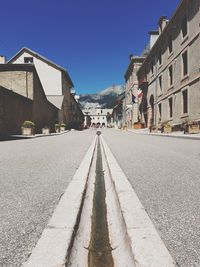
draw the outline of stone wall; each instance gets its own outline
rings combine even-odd
[[[139,71],[139,79],[147,77],[148,85],[147,99],[148,103],[148,125],[153,124],[159,126],[160,122],[169,121],[175,127],[181,125],[182,121],[186,119],[191,120],[200,120],[200,56],[199,49],[200,41],[199,18],[200,1],[196,0],[191,1],[187,0],[183,0],[176,12],[165,28],[154,46],[147,57],[147,58]],[[183,104],[183,91],[187,89],[188,95],[188,109],[187,113],[184,113]],[[188,71],[185,76],[183,72],[183,54],[187,51],[188,58]],[[186,14],[187,18],[187,35],[183,37],[182,30],[182,20]],[[170,52],[168,40],[172,38],[172,50]],[[172,109],[170,107],[169,102],[172,98]],[[160,63],[160,53],[162,59]],[[151,99],[155,99],[152,104]],[[162,109],[160,113],[159,107]],[[170,114],[171,109],[173,114]]]
[[[2,96],[1,101],[1,111],[0,115],[1,125],[1,130],[3,134],[16,134],[21,132],[21,126],[24,120],[30,120],[34,122],[36,126],[36,133],[41,133],[42,128],[45,126],[49,126],[53,131],[54,125],[58,119],[58,108],[57,108],[47,100],[46,96],[39,78],[34,66],[30,65],[5,64],[0,66],[0,86],[5,87],[1,91]]]
[[[33,101],[7,89],[0,86],[0,136],[2,136],[12,134],[19,134],[21,133],[21,129],[22,123],[26,120],[31,120],[33,119],[32,114]]]
[[[35,122],[36,126],[36,130],[39,134],[44,126],[47,126],[51,128],[51,132],[52,130],[53,132],[55,123],[58,121],[58,109],[52,104],[47,100],[46,95],[45,95],[40,81],[38,76],[36,72],[34,74],[33,84],[34,92],[33,90],[34,95],[33,108],[33,121]]]

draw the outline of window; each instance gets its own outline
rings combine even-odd
[[[151,74],[155,73],[154,72],[154,69],[155,61],[156,60],[152,59],[151,64]]]
[[[163,64],[162,63],[162,55],[161,51],[159,51],[158,56],[159,65]]]
[[[162,104],[160,102],[158,106],[159,110],[159,116],[161,120],[162,114]]]
[[[159,76],[159,87],[161,93],[162,91],[162,76]]]
[[[173,42],[172,33],[168,38],[168,48],[169,54],[171,54],[173,50]]]
[[[182,19],[181,25],[182,37],[184,38],[188,33],[187,17],[187,16],[188,15],[184,15],[184,17]]]
[[[33,57],[24,57],[24,63],[33,63]]]
[[[183,114],[188,113],[188,90],[184,90],[183,92],[182,90],[182,95],[183,103],[182,101],[183,105]]]
[[[169,116],[170,118],[173,117],[173,101],[172,97],[168,99],[169,105]]]
[[[173,69],[172,65],[171,65],[168,70],[169,78],[169,84],[170,86],[173,85]]]
[[[183,73],[183,76],[186,76],[188,73],[188,53],[186,50],[182,55],[182,64],[183,68],[182,66]]]
[[[154,72],[154,69],[153,62],[151,62],[151,74],[155,73]]]

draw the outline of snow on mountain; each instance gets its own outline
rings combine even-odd
[[[80,97],[79,101],[83,108],[87,108],[101,106],[105,108],[113,108],[115,99],[119,95],[123,92],[123,87],[120,85],[114,85],[112,86],[107,88],[103,90],[98,93],[94,94],[86,94],[80,95]]]

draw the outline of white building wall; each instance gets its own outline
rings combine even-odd
[[[27,57],[33,57],[33,62],[37,71],[41,82],[44,89],[46,95],[62,95],[62,73],[61,71],[54,68],[50,65],[49,65],[45,62],[35,57],[27,52],[25,52],[20,56],[14,61],[13,60],[13,64],[23,64],[24,62],[24,58]]]
[[[85,113],[85,119],[87,115],[89,115],[91,119],[91,126],[94,123],[95,124],[99,123],[100,125],[105,124],[106,127],[108,125],[107,120],[107,113],[113,114],[112,113],[113,109],[103,109],[99,107],[96,108],[94,109],[95,108],[83,110],[84,115]],[[85,122],[86,124],[86,121]]]

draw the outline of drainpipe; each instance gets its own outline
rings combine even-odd
[[[155,68],[156,74],[156,76],[155,74],[156,78],[155,93],[154,108],[154,123],[156,126],[157,128],[157,98],[158,80],[157,73],[158,75],[158,70],[157,63],[158,65],[157,58],[155,55],[156,69]]]
[[[28,75],[26,70],[26,96],[28,99]]]

